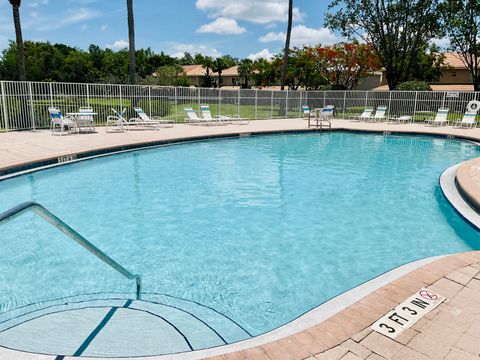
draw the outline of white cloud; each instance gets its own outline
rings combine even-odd
[[[109,25],[105,24],[101,26],[100,29],[102,31],[103,31],[107,30],[108,26]]]
[[[206,56],[219,57],[222,55],[217,49],[209,47],[205,45],[197,44],[173,44],[173,48],[171,52],[170,52],[173,57],[179,58],[183,57],[184,53],[188,52],[193,55],[199,53]]]
[[[240,1],[224,0],[196,0],[196,7],[200,10],[208,12],[211,17],[225,17],[233,19],[249,21],[250,22],[262,24],[267,24],[273,22],[285,22],[288,18],[288,1],[284,0],[244,0]],[[294,20],[298,21],[302,19],[302,15],[299,9],[295,7],[293,10]]]
[[[315,28],[310,28],[303,25],[298,25],[293,27],[291,37],[291,45],[313,45],[315,44],[330,45],[340,41],[340,40],[331,30],[322,27],[317,29]],[[260,37],[259,41],[264,43],[269,42],[285,42],[286,33],[282,32],[270,32],[265,35]]]
[[[81,8],[77,9],[70,9],[68,13],[64,15],[55,17],[59,20],[52,21],[51,17],[47,18],[43,18],[37,23],[28,24],[28,27],[34,27],[38,30],[42,31],[55,30],[59,29],[63,27],[80,23],[89,21],[96,18],[100,17],[101,13],[95,10],[90,9],[86,8]]]
[[[107,44],[106,47],[114,50],[118,50],[123,49],[129,46],[129,45],[128,41],[121,39],[123,40],[119,40],[115,41],[111,44]]]
[[[253,61],[257,60],[262,59],[270,60],[275,55],[271,53],[270,52],[267,48],[264,49],[256,53],[254,53],[250,54],[247,58]]]
[[[220,17],[214,21],[208,24],[203,25],[196,31],[199,33],[206,33],[227,34],[241,34],[247,31],[245,28],[240,26],[239,25],[236,20],[227,18]]]

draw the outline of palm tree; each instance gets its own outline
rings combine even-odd
[[[240,62],[240,64],[238,68],[238,72],[241,79],[241,84],[242,88],[247,89],[249,89],[249,81],[253,73],[253,61],[249,59],[245,59]]]
[[[213,71],[218,73],[219,80],[218,85],[219,89],[222,85],[222,72],[230,67],[230,64],[227,63],[224,58],[219,57],[214,60],[212,64],[212,69]]]
[[[203,83],[202,85],[205,87],[211,87],[212,85],[212,81],[211,70],[213,67],[213,62],[214,62],[213,58],[212,58],[208,56],[204,56],[206,57],[202,57],[200,65],[205,69],[205,73]]]
[[[133,0],[127,0],[128,25],[129,39],[129,56],[130,60],[129,69],[129,84],[136,84],[136,73],[135,50],[135,36],[134,25],[133,4]]]
[[[25,54],[22,34],[19,9],[21,4],[21,0],[9,0],[10,4],[12,5],[14,25],[15,25],[16,42],[17,50],[18,75],[20,81],[25,81],[26,79],[25,58]]]
[[[291,33],[292,29],[293,15],[293,0],[289,0],[288,21],[285,46],[284,53],[283,66],[281,76],[281,90],[284,90],[286,79],[286,72],[288,65],[288,61],[290,46]]]

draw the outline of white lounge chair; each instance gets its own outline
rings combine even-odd
[[[216,120],[220,125],[232,124],[241,125],[248,125],[249,123],[248,119],[242,118],[241,118],[237,115],[238,116],[233,116],[217,115],[213,117],[210,110],[209,105],[201,105],[201,109],[202,117],[203,119],[212,121],[214,124]]]
[[[331,119],[334,117],[335,107],[334,105],[327,105],[327,106],[323,108],[321,112],[326,118]]]
[[[124,117],[126,111],[126,107],[120,112],[112,108],[111,110],[112,110],[115,115],[116,116],[109,116],[107,117],[106,128],[106,132],[123,132],[127,130],[128,130],[128,122]]]
[[[95,124],[93,116],[93,108],[89,107],[80,107],[79,112],[79,114],[83,114],[78,116],[77,116],[75,120],[77,129],[78,129],[79,133],[83,127],[84,128],[88,129],[88,131],[95,132]]]
[[[308,119],[311,111],[309,106],[307,105],[303,105],[302,108],[302,117],[306,119]]]
[[[66,129],[68,130],[67,134],[75,130],[75,122],[71,118],[63,116],[59,108],[55,107],[49,107],[48,109],[50,116],[51,120],[50,127],[51,133],[52,135],[56,134],[63,135]],[[59,131],[54,131],[59,128]]]
[[[383,121],[387,119],[386,115],[387,107],[388,106],[378,106],[374,116],[370,117],[370,120],[375,121]]]
[[[154,117],[153,119],[148,116],[143,110],[142,108],[136,107],[134,109],[138,116],[137,118],[133,118],[129,120],[129,125],[140,126],[147,128],[152,127],[158,129],[159,127],[170,128],[174,126],[173,120],[165,120]]]
[[[366,119],[370,119],[374,110],[373,108],[365,108],[365,109],[361,114],[357,114],[349,117],[350,119],[355,120],[361,121]]]
[[[447,108],[439,108],[435,117],[436,118],[431,118],[426,120],[427,123],[434,126],[442,126],[448,124],[448,117],[449,109]]]
[[[185,123],[192,125],[203,125],[207,126],[216,125],[212,121],[204,119],[205,118],[200,118],[193,109],[194,108],[184,108],[184,110],[187,116],[185,119]]]
[[[472,128],[477,126],[476,118],[477,116],[477,112],[472,112],[466,111],[462,119],[458,124],[461,127],[465,127]]]

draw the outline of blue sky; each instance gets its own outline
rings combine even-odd
[[[250,56],[256,58],[278,52],[284,41],[288,4],[288,0],[134,0],[137,48],[151,47],[156,52],[163,51],[168,54],[178,56],[185,51],[193,53],[199,52],[215,56],[228,54],[241,58]],[[38,40],[63,43],[85,49],[92,43],[105,47],[117,49],[127,46],[126,0],[22,0],[21,15],[25,40]],[[340,40],[338,36],[323,27],[324,16],[329,0],[294,0],[294,26],[292,40],[294,45],[319,43],[330,44]],[[7,46],[9,39],[14,39],[14,34],[11,7],[8,0],[0,0],[0,50]]]

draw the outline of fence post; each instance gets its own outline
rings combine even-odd
[[[197,96],[198,108],[200,108],[201,102],[201,88],[197,88]]]
[[[240,118],[240,109],[241,93],[241,89],[239,89],[238,92],[238,104],[237,113]]]
[[[303,96],[303,91],[300,91],[299,107],[299,110],[298,110],[300,113],[301,116],[302,103],[302,99],[303,97],[302,94]]]
[[[89,85],[87,82],[86,86],[87,102],[87,106],[90,107],[90,96]]]
[[[274,111],[273,113],[274,99],[274,92],[272,89],[271,94],[271,119],[273,119],[273,115]]]
[[[342,116],[344,120],[346,117],[346,101],[347,91],[344,91],[343,109],[343,116]]]
[[[446,92],[444,92],[443,95],[442,104],[442,108],[445,108]]]
[[[255,120],[258,120],[258,89],[255,89]]]
[[[4,81],[1,81],[0,84],[1,85],[2,99],[4,118],[4,128],[6,131],[10,131],[9,130],[8,114],[6,102],[5,83]]]
[[[178,102],[177,87],[174,87],[174,94],[175,110],[175,122],[179,121],[178,120]]]
[[[368,93],[370,92],[366,91],[365,90],[366,95],[365,102],[365,110],[367,108],[368,104]]]
[[[32,121],[32,128],[35,132],[36,129],[35,118],[34,104],[33,99],[32,89],[32,85],[31,82],[28,82],[28,86],[29,94],[30,105]]]
[[[221,87],[218,91],[218,108],[217,115],[221,115],[221,100],[222,96],[221,95],[221,90],[222,92]]]
[[[124,110],[123,109],[123,105],[122,90],[122,85],[118,85],[119,87],[119,91],[120,105],[120,109],[121,107],[120,111]]]
[[[413,118],[413,122],[415,122],[416,115],[417,109],[418,92],[419,91],[415,91],[415,98],[414,105]]]
[[[151,91],[151,86],[148,86],[149,98],[149,116],[152,117],[152,106]]]
[[[51,107],[55,106],[54,105],[53,100],[53,93],[52,84],[50,81],[49,86],[50,99]]]
[[[388,121],[389,118],[391,113],[391,109],[392,95],[392,91],[389,91],[389,101],[387,109],[387,117],[386,121]]]
[[[286,94],[285,105],[285,118],[288,118],[288,104],[289,90],[287,89],[285,93]]]

